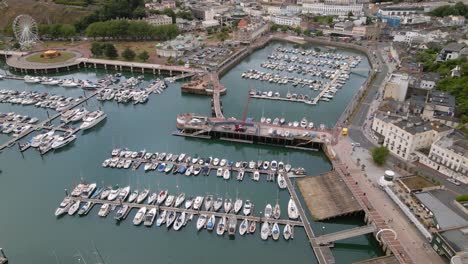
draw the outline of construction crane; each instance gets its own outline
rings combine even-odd
[[[244,110],[242,117],[242,123],[238,124],[236,124],[234,130],[238,132],[243,132],[247,129],[244,127],[247,115],[249,109],[250,99],[251,101],[250,91],[247,95],[247,102],[245,107]]]

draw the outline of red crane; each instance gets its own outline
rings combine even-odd
[[[245,125],[246,117],[249,109],[250,99],[251,101],[250,91],[247,96],[247,102],[245,107],[244,110],[242,117],[242,123],[240,124],[235,125],[235,131],[239,131],[242,132],[246,130],[244,126]]]

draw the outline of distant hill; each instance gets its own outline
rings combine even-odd
[[[88,8],[61,5],[55,4],[51,0],[45,1],[39,0],[6,0],[8,6],[6,9],[0,10],[0,29],[3,29],[7,26],[11,25],[15,17],[21,14],[27,14],[31,16],[39,23],[63,23],[72,24],[80,18],[89,14],[92,10]]]

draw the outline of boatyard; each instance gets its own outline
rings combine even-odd
[[[344,231],[340,225],[332,222],[318,222],[309,216],[309,203],[316,205],[332,198],[315,194],[308,198],[301,192],[301,181],[330,170],[332,166],[322,151],[337,140],[338,131],[332,127],[340,114],[340,107],[359,87],[351,69],[368,65],[361,57],[348,51],[340,59],[339,52],[315,52],[317,58],[309,62],[297,60],[286,62],[283,53],[300,57],[314,56],[311,49],[301,48],[296,55],[292,45],[275,43],[250,55],[255,60],[249,64],[243,61],[223,76],[213,73],[202,77],[208,85],[199,84],[179,89],[183,85],[172,79],[127,73],[121,75],[94,68],[90,62],[77,73],[61,76],[41,77],[15,78],[5,78],[0,84],[8,97],[1,107],[3,129],[26,125],[33,127],[6,141],[5,146],[19,142],[21,148],[47,142],[53,137],[59,137],[80,131],[80,118],[92,112],[102,111],[109,121],[86,132],[74,140],[73,149],[42,157],[31,151],[20,154],[15,148],[3,149],[2,174],[6,185],[16,188],[23,184],[20,177],[5,177],[13,173],[28,178],[32,186],[48,189],[43,202],[39,203],[34,231],[26,225],[25,232],[35,234],[53,223],[52,237],[59,241],[61,236],[74,236],[79,242],[73,246],[84,252],[91,239],[111,263],[130,262],[144,254],[154,255],[146,246],[159,247],[157,257],[164,262],[186,263],[190,261],[209,263],[222,258],[228,263],[235,263],[253,255],[263,255],[262,260],[251,257],[252,261],[275,263],[289,261],[292,254],[298,263],[335,263],[354,262],[383,254],[366,235],[374,229],[370,227],[353,230],[363,223],[360,215],[352,216]],[[272,77],[294,74],[295,78],[285,83],[244,78],[240,75],[250,70],[272,72]],[[358,243],[360,248],[353,250],[353,258],[334,241],[353,237],[351,244]],[[73,254],[63,243],[52,242],[62,260]],[[123,240],[130,253],[117,252],[109,240]],[[138,226],[164,226],[177,232],[154,232],[150,229],[133,227]],[[292,104],[287,98],[316,104],[306,112],[301,104]],[[172,252],[175,246],[188,250],[190,254],[165,255],[160,252]],[[28,166],[11,167],[17,159],[28,162]],[[293,64],[292,72],[281,70],[282,63]],[[276,99],[253,103],[255,96]],[[213,102],[204,97],[184,94],[185,92],[209,95]],[[226,260],[225,255],[232,255],[232,248],[241,252]],[[44,187],[44,182],[52,180],[54,188]],[[324,98],[335,95],[327,104],[317,98]],[[8,229],[2,236],[14,239]],[[328,111],[329,107],[338,107],[336,111]],[[328,237],[323,231],[322,225],[326,226]],[[266,57],[271,65],[263,65]],[[206,248],[214,249],[207,256]],[[160,94],[149,100],[150,94]],[[56,111],[48,117],[46,111]],[[53,255],[43,258],[53,261]],[[319,76],[312,76],[314,68]],[[33,236],[32,243],[39,243]],[[350,64],[345,72],[344,64]],[[343,189],[342,195],[350,194]],[[110,82],[103,85],[102,79]],[[68,217],[75,214],[83,217]],[[38,120],[29,124],[34,117]]]

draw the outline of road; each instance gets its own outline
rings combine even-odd
[[[379,42],[377,56],[381,70],[378,74],[362,103],[358,105],[357,111],[348,128],[348,132],[350,139],[355,142],[359,142],[362,148],[370,150],[378,145],[374,142],[370,141],[369,138],[372,138],[370,128],[373,114],[379,103],[382,98],[382,95],[376,100],[377,91],[381,95],[383,94],[383,81],[393,70],[393,65],[388,65],[382,56],[385,49],[388,45],[380,43]],[[412,164],[414,169],[422,174],[427,175],[441,182],[452,195],[449,198],[453,200],[458,195],[467,193],[468,186],[463,184],[459,186],[457,186],[446,180],[448,177],[436,171],[423,165],[417,164]],[[390,155],[388,159],[388,164],[392,166],[399,163],[405,163],[407,162],[392,155]],[[444,199],[443,202],[446,203],[449,199]]]

